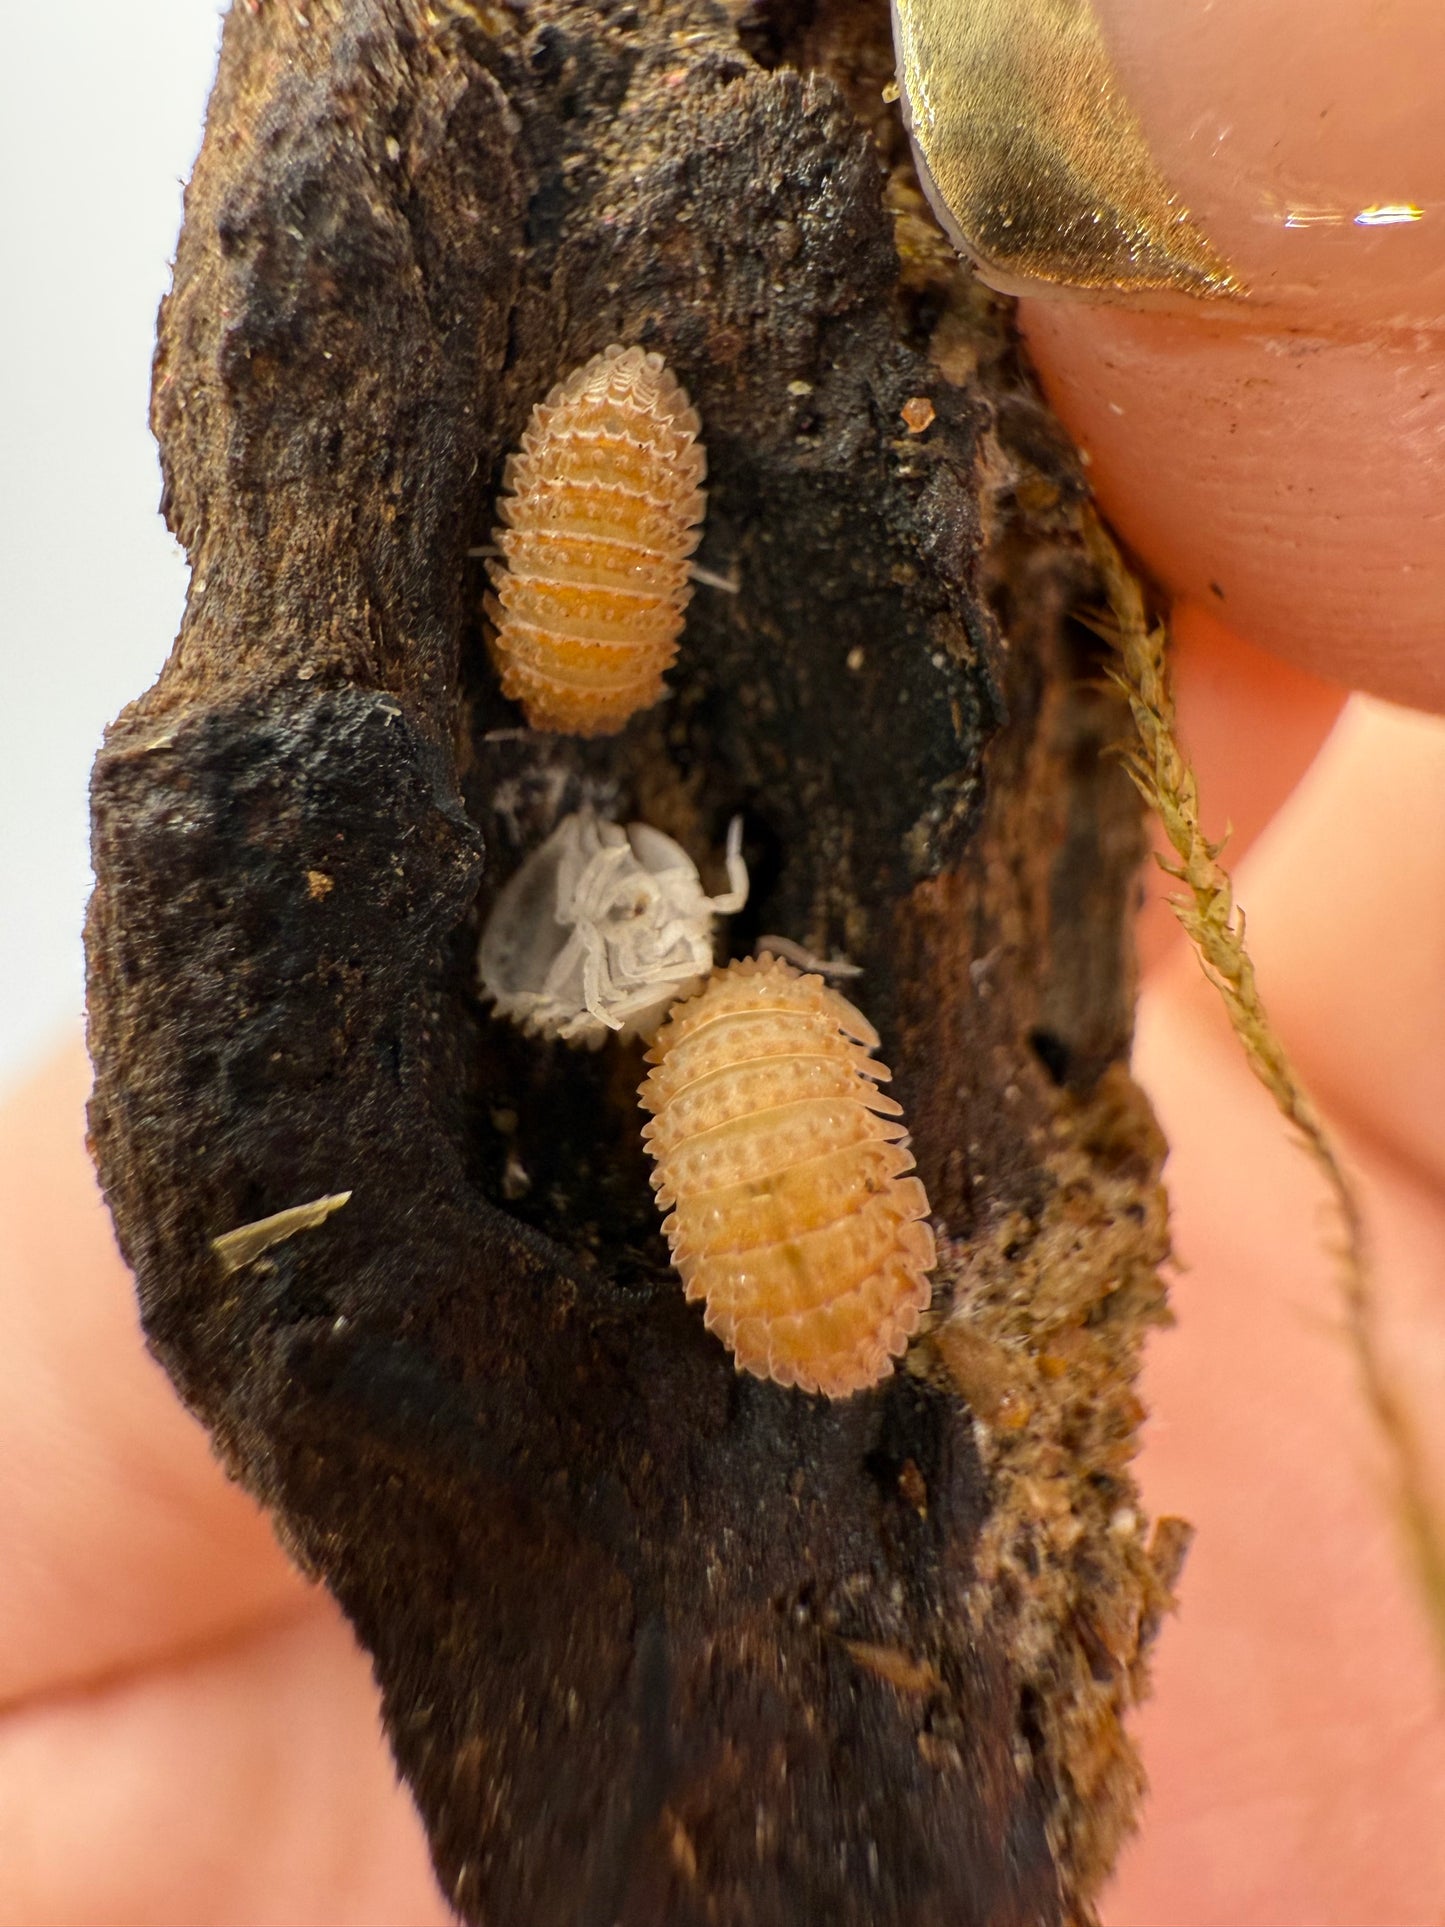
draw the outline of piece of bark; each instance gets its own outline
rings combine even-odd
[[[734,16],[715,5],[243,0],[232,10],[157,351],[154,408],[169,516],[194,569],[183,630],[159,683],[112,728],[94,774],[96,891],[88,923],[94,1148],[154,1350],[303,1565],[332,1587],[375,1659],[389,1737],[426,1821],[442,1886],[465,1919],[524,1923],[994,1923],[1083,1919],[1133,1813],[1139,1770],[1122,1725],[1178,1561],[1174,1530],[1151,1560],[1131,1478],[1138,1344],[1162,1309],[1161,1143],[1125,1069],[1133,985],[1125,930],[1142,843],[1133,793],[1108,752],[1126,726],[1073,611],[1093,591],[1076,536],[1080,478],[1018,365],[1006,314],[939,246],[879,92],[889,70],[886,7],[848,3]],[[738,1377],[671,1274],[645,1177],[634,1046],[585,1055],[526,1039],[482,1013],[472,984],[476,934],[498,887],[564,812],[587,800],[675,834],[713,874],[729,816],[743,810],[754,895],[727,935],[735,955],[766,929],[864,966],[854,994],[881,1030],[942,1236],[934,1314],[895,1377],[839,1406]],[[548,384],[611,340],[661,348],[702,412],[711,477],[702,561],[739,591],[697,590],[669,702],[603,744],[531,735],[498,693],[479,635],[481,567],[503,460]]]

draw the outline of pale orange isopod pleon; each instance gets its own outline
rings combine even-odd
[[[800,974],[778,958],[764,957],[717,969],[700,992],[675,1008],[648,1054],[653,1069],[640,1089],[658,1204],[671,1209],[663,1227],[688,1298],[706,1302],[705,1324],[734,1352],[739,1370],[839,1399],[877,1382],[891,1371],[930,1300],[928,1274],[937,1260],[926,1191],[915,1176],[898,1103],[877,1088],[891,1073],[871,1056],[879,1037],[861,1013],[817,976]]]
[[[705,454],[698,438],[700,419],[660,355],[614,344],[576,370],[534,409],[519,450],[507,461],[496,539],[503,557],[487,563],[495,593],[483,602],[493,630],[489,643],[504,693],[521,704],[531,727],[585,736],[609,735],[664,695],[663,674],[674,661],[691,587],[687,570],[704,511]]]

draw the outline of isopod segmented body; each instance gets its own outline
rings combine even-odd
[[[688,1299],[706,1301],[705,1324],[734,1352],[738,1369],[838,1399],[873,1384],[890,1372],[931,1297],[927,1275],[937,1261],[925,1190],[915,1176],[898,1103],[877,1088],[891,1073],[870,1055],[880,1041],[868,1021],[837,992],[775,958],[747,959],[716,971],[697,996],[677,1006],[647,1055],[653,1069],[640,1089],[658,1204],[672,1209],[663,1226]]]
[[[503,558],[487,563],[494,590],[483,603],[495,631],[490,644],[505,694],[520,702],[533,728],[586,736],[611,734],[664,695],[663,675],[674,659],[691,588],[687,566],[704,512],[705,453],[697,438],[701,424],[685,393],[657,353],[613,345],[578,368],[534,409],[520,449],[506,464],[496,539]]]

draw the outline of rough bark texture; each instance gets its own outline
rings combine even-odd
[[[885,105],[887,10],[871,1],[733,15],[707,0],[435,0],[237,0],[156,353],[155,409],[170,519],[194,566],[185,626],[160,682],[112,728],[94,775],[96,890],[89,925],[94,1146],[155,1352],[301,1561],[335,1591],[375,1659],[389,1736],[427,1822],[444,1891],[472,1922],[1000,1923],[1083,1918],[1132,1813],[1139,1773],[1120,1724],[1167,1596],[1176,1535],[1146,1543],[1127,1466],[1140,1413],[1130,1387],[1165,1245],[1157,1134],[1125,1071],[1132,987],[1124,931],[1141,843],[1135,803],[1107,748],[1124,726],[1073,610],[1092,590],[1074,535],[1079,477],[1018,367],[1004,314],[938,244]],[[743,810],[755,894],[727,941],[740,954],[763,929],[852,956],[910,1122],[944,1249],[931,1325],[892,1380],[839,1406],[738,1378],[669,1273],[640,1152],[636,1048],[583,1055],[525,1040],[481,1012],[471,984],[475,937],[499,882],[585,798],[679,835],[712,880],[727,818]],[[740,592],[697,591],[670,702],[602,745],[530,735],[498,694],[480,642],[480,564],[503,459],[547,385],[611,340],[661,348],[700,407],[712,473],[702,560]],[[345,1208],[227,1272],[211,1241],[250,1220],[348,1189]],[[899,418],[912,396],[936,410],[921,436]]]

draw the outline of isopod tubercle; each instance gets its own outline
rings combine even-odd
[[[705,1323],[734,1354],[739,1370],[833,1398],[847,1397],[890,1373],[929,1302],[936,1244],[897,1102],[878,1088],[891,1074],[871,1054],[880,1041],[867,1019],[834,989],[772,956],[718,968],[695,997],[676,1006],[647,1055],[653,1067],[640,1091],[658,1205],[670,1212],[662,1225],[689,1300],[705,1301]]]
[[[610,735],[664,695],[663,675],[674,661],[691,588],[687,563],[700,537],[706,465],[698,415],[659,354],[613,344],[558,383],[533,411],[519,450],[506,462],[496,541],[502,555],[487,562],[493,590],[483,601],[491,626],[489,645],[504,694],[520,703],[529,724],[536,729],[586,736]]]

